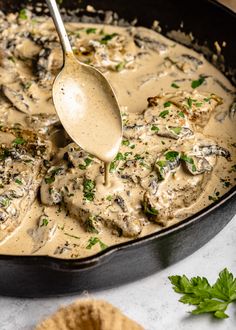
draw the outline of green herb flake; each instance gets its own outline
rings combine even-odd
[[[178,113],[179,118],[180,117],[185,118],[185,116],[184,111],[183,113],[182,111]]]
[[[187,97],[187,103],[189,108],[193,108],[192,107],[193,100],[189,97],[188,99]]]
[[[194,164],[194,162],[193,158],[186,156],[188,155],[182,154],[180,157],[180,159],[190,164]]]
[[[176,88],[176,89],[180,88],[180,86],[173,82],[171,85],[171,87]]]
[[[115,36],[119,36],[118,35],[117,33],[114,33],[110,34],[105,34],[100,41],[101,44],[107,44],[108,42],[108,41],[112,40]]]
[[[95,182],[89,179],[85,179],[83,183],[83,190],[84,198],[89,201],[93,201],[95,196],[95,189],[96,185]]]
[[[112,195],[108,195],[106,198],[106,200],[111,201],[112,201],[113,197]]]
[[[21,9],[18,16],[21,20],[26,20],[28,18],[27,15],[26,9]]]
[[[95,223],[96,217],[94,216],[90,216],[85,222],[85,227],[87,232],[97,234],[99,233],[95,226],[94,221]]]
[[[205,78],[203,77],[201,77],[197,80],[193,80],[191,84],[191,87],[194,89],[198,87],[203,84],[203,83],[205,80]]]
[[[23,184],[21,180],[19,179],[15,179],[15,183],[20,184],[18,185],[22,185]]]
[[[195,105],[197,107],[201,107],[203,103],[201,102],[196,102]]]
[[[79,164],[79,169],[84,170],[92,163],[92,159],[90,158],[85,158],[84,161],[85,164]]]
[[[2,207],[7,208],[10,204],[10,199],[9,198],[5,196],[1,196],[0,203],[0,207]]]
[[[164,108],[169,107],[173,104],[169,101],[168,101],[164,103]]]
[[[151,131],[153,131],[158,132],[159,130],[159,129],[156,125],[152,125],[151,127]]]
[[[50,184],[54,182],[55,181],[55,177],[53,176],[51,177],[47,177],[45,178],[45,182],[46,184]]]
[[[182,129],[182,127],[172,127],[171,130],[172,131],[176,134],[179,135],[181,133]]]
[[[165,117],[169,114],[169,110],[166,110],[162,111],[159,115],[159,117],[163,118],[167,118]]]
[[[15,145],[22,145],[26,143],[26,140],[22,139],[24,138],[18,137],[14,140],[13,140],[12,144]]]
[[[174,161],[179,157],[179,152],[175,151],[169,151],[164,154],[166,155],[164,155],[166,160],[169,161],[173,162]]]
[[[123,140],[122,143],[122,145],[127,146],[129,146],[130,143],[129,140]]]
[[[226,267],[224,270],[220,272],[217,280],[214,285],[210,285],[208,281],[205,277],[201,277],[197,276],[190,279],[185,276],[186,275],[180,276],[178,275],[170,276],[169,279],[173,286],[173,290],[177,293],[182,294],[182,296],[179,301],[183,303],[195,306],[195,308],[191,313],[195,315],[206,313],[210,313],[216,318],[221,319],[228,318],[228,316],[225,312],[229,304],[236,301],[236,278],[231,274]]]
[[[96,28],[88,28],[85,30],[87,34],[95,34],[97,30]]]
[[[86,249],[90,249],[95,245],[98,243],[99,243],[101,250],[103,250],[107,248],[108,246],[101,241],[98,237],[91,237],[88,241],[88,246],[87,244]]]
[[[122,71],[123,70],[124,70],[126,62],[124,61],[119,63],[115,66],[115,70],[118,72]]]
[[[41,222],[41,223],[40,227],[47,226],[49,222],[47,218],[43,218]]]

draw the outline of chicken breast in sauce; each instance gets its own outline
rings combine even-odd
[[[235,89],[228,80],[201,55],[151,30],[141,27],[123,27],[100,24],[70,23],[66,24],[73,50],[80,61],[94,66],[105,74],[113,86],[122,109],[123,127],[123,142],[109,170],[115,186],[111,189],[101,188],[104,172],[103,163],[72,142],[62,127],[54,109],[51,90],[53,81],[62,66],[63,57],[58,38],[51,19],[45,16],[37,16],[24,8],[18,13],[6,15],[0,12],[0,41],[1,45],[0,62],[0,111],[1,115],[0,150],[0,254],[44,254],[62,258],[76,258],[91,255],[112,245],[149,234],[179,222],[217,200],[233,186],[236,178]]]

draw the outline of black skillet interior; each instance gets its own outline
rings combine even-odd
[[[114,247],[93,257],[75,260],[61,260],[49,257],[18,256],[0,256],[0,294],[5,295],[31,297],[73,293],[87,290],[109,287],[132,281],[150,274],[186,257],[211,239],[228,223],[236,212],[236,206],[235,199],[236,191],[235,187],[216,204],[202,211],[198,214],[173,227],[156,234]],[[220,45],[224,40],[227,45],[223,50],[226,72],[231,80],[235,81],[232,73],[236,68],[236,52],[234,30],[236,23],[236,15],[212,1],[204,0],[193,1],[185,0],[142,0],[136,1],[119,0],[107,1],[103,0],[95,1],[76,1],[64,0],[61,6],[66,8],[65,16],[66,20],[76,19],[75,10],[78,16],[85,15],[85,9],[88,4],[105,11],[112,10],[129,22],[137,17],[139,25],[151,27],[153,20],[157,19],[160,23],[164,34],[172,29],[177,30],[184,21],[182,30],[186,33],[192,32],[197,42],[201,45],[207,45],[214,53],[214,43],[217,39]],[[30,3],[35,10],[36,1],[14,0],[0,0],[0,9],[7,13],[18,11]],[[101,11],[98,16],[102,21],[106,15]],[[46,9],[45,1],[37,1],[42,7]],[[92,17],[98,14],[90,13],[88,15]],[[228,73],[230,67],[232,74]]]

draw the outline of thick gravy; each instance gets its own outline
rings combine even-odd
[[[121,147],[108,169],[111,180],[109,188],[103,185],[104,167],[100,160],[85,152],[72,142],[62,128],[54,110],[51,94],[52,83],[62,64],[62,52],[51,18],[33,16],[29,11],[23,10],[19,14],[1,15],[0,38],[1,42],[0,79],[2,90],[0,98],[1,128],[0,136],[1,150],[0,226],[1,232],[0,254],[49,255],[60,258],[79,258],[94,254],[109,246],[155,232],[178,222],[215,202],[235,184],[236,173],[235,90],[226,77],[196,52],[143,27],[121,27],[90,24],[69,23],[65,26],[69,32],[74,53],[83,62],[94,66],[103,72],[112,84],[122,108],[124,134]],[[109,137],[115,129],[111,125]]]

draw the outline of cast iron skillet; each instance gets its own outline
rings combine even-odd
[[[142,278],[174,263],[189,255],[206,243],[220,231],[232,218],[236,212],[236,187],[234,187],[216,203],[182,222],[172,227],[136,240],[111,247],[95,256],[74,260],[64,260],[43,256],[0,256],[0,295],[34,297],[66,294],[115,286]],[[108,1],[104,0],[86,1],[64,0],[63,5],[67,10],[69,16],[70,9],[85,8],[88,3],[92,5],[97,9],[110,10],[117,12],[120,16],[131,22],[137,16],[139,25],[150,27],[154,19],[159,19],[165,35],[168,30],[179,28],[181,22],[184,21],[184,32],[193,34],[201,45],[206,41],[209,48],[213,50],[213,45],[216,40],[221,44],[225,40],[228,46],[223,50],[226,68],[236,69],[236,48],[234,42],[234,35],[236,23],[236,15],[229,10],[217,4],[213,1],[203,0],[194,1],[184,0],[141,0],[137,1],[131,0],[118,0]],[[0,0],[0,7],[4,12],[17,11],[30,1]],[[235,79],[231,73],[230,80]]]

